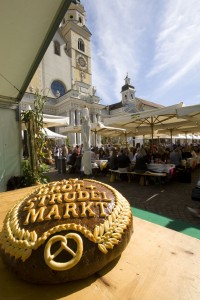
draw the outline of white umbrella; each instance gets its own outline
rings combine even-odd
[[[95,147],[96,145],[96,135],[99,134],[103,136],[110,136],[114,137],[119,136],[123,134],[125,135],[126,133],[126,129],[113,127],[109,126],[105,126],[103,123],[99,122],[97,123],[91,123],[91,132],[94,132],[95,136]],[[80,133],[82,129],[82,127],[81,125],[77,125],[75,126],[70,126],[66,127],[64,132],[67,133]]]
[[[116,136],[121,135],[121,134],[126,132],[126,129],[106,126],[103,123],[99,122],[97,123],[91,123],[91,131],[97,133],[95,134],[100,134],[104,136],[111,136],[109,135]],[[66,132],[64,133],[80,133],[81,131],[82,126],[80,125],[76,125],[74,126],[67,126],[64,131]]]
[[[153,139],[154,130],[158,130],[160,128],[171,126],[171,124],[182,124],[182,122],[186,122],[186,119],[177,117],[177,109],[183,107],[182,101],[181,103],[163,108],[144,111],[132,114],[127,114],[122,117],[113,117],[105,119],[105,124],[112,126],[119,126],[122,128],[127,129],[127,131],[132,131],[135,135],[140,134],[151,133],[151,138]]]
[[[198,105],[186,106],[182,107],[177,109],[177,116],[180,117],[186,118],[191,121],[196,121],[200,123],[200,104],[196,104]]]

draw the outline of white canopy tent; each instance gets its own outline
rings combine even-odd
[[[66,139],[67,137],[65,135],[59,134],[55,132],[54,132],[47,128],[43,128],[42,131],[46,136],[47,138],[52,139]]]
[[[59,127],[64,127],[68,125],[69,123],[69,117],[66,117],[54,115],[43,114],[43,126],[44,128]],[[22,125],[22,130],[26,130],[25,124],[23,122]]]
[[[59,127],[63,126],[67,126],[69,123],[69,117],[64,117],[60,116],[52,115],[43,114],[43,127],[47,128],[50,127],[55,127],[59,126]]]
[[[22,0],[15,1],[11,0],[2,0],[0,6],[0,34],[1,44],[0,67],[0,159],[0,191],[5,191],[8,179],[13,176],[19,176],[21,173],[22,146],[21,145],[21,130],[19,120],[19,104],[35,72],[66,12],[72,0],[36,0],[32,1]]]

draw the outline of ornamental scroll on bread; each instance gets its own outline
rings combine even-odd
[[[133,232],[132,215],[129,203],[119,192],[110,186],[94,180],[86,179],[82,180],[74,179],[69,179],[51,183],[37,187],[34,191],[14,206],[8,213],[4,221],[4,225],[0,237],[0,250],[3,261],[21,278],[30,282],[42,284],[55,284],[85,278],[95,273],[120,255],[127,245]]]

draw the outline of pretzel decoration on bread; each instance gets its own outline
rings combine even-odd
[[[82,256],[83,250],[83,243],[82,239],[79,234],[73,233],[68,233],[68,234],[64,236],[60,235],[57,235],[50,238],[45,247],[44,254],[44,258],[47,265],[54,270],[58,271],[62,271],[67,270],[75,266],[80,260]],[[58,262],[54,260],[62,251],[65,251],[72,255],[72,259],[68,261],[64,262]],[[67,246],[68,239],[72,239],[76,242],[77,246],[77,249],[75,253],[68,245]],[[58,242],[60,242],[60,246],[58,250],[52,254],[51,251],[52,246]]]

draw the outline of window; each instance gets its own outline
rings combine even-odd
[[[67,53],[68,48],[67,47],[67,42],[64,49]]]
[[[78,42],[78,49],[84,52],[85,51],[85,47],[84,43],[82,39],[79,39]]]
[[[51,85],[51,90],[54,95],[54,96],[59,97],[65,94],[66,93],[66,89],[64,84],[60,81],[56,80],[54,80]]]
[[[54,52],[55,54],[60,56],[60,43],[58,41],[54,41]]]

